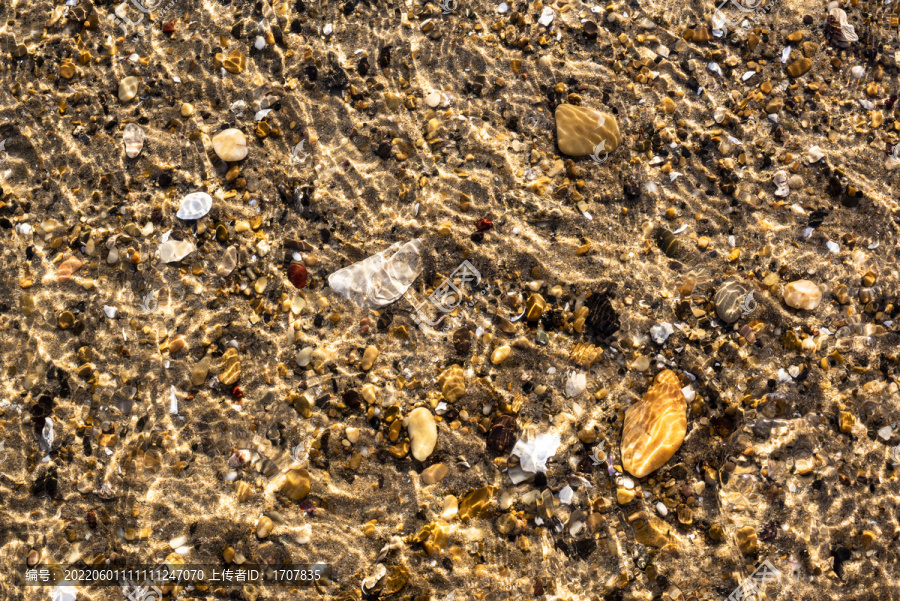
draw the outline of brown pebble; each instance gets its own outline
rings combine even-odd
[[[449,474],[449,468],[443,463],[437,463],[427,468],[421,473],[421,477],[423,484],[428,485],[434,484],[440,481]]]
[[[360,363],[360,368],[364,371],[368,371],[372,368],[377,357],[379,353],[378,349],[373,346],[368,346],[365,351],[363,355],[362,359]]]
[[[787,72],[793,79],[801,76],[807,72],[812,68],[813,64],[811,59],[803,57],[790,64],[787,68]]]

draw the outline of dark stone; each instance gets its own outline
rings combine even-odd
[[[494,417],[487,435],[487,445],[489,449],[498,454],[504,454],[510,450],[515,443],[518,430],[516,419],[510,415],[500,415]]]
[[[376,154],[383,159],[387,159],[391,156],[392,146],[388,141],[380,143],[376,150]]]
[[[378,64],[381,69],[386,69],[390,65],[391,57],[390,50],[391,52],[391,45],[387,45],[379,51],[378,60]]]
[[[843,580],[843,564],[850,559],[852,554],[849,548],[843,547],[839,547],[832,551],[834,572]]]
[[[610,284],[605,288],[595,292],[588,298],[585,304],[588,308],[589,313],[585,323],[585,332],[594,337],[606,338],[612,335],[620,329],[620,321],[617,313],[610,302],[611,293],[615,288],[615,284]]]

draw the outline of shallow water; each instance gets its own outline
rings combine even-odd
[[[116,566],[182,561],[188,565],[331,564],[319,587],[286,594],[345,599],[725,599],[766,560],[782,577],[765,585],[768,599],[898,599],[898,524],[897,187],[897,8],[871,2],[843,7],[860,40],[843,50],[829,40],[824,4],[777,2],[734,39],[693,40],[715,7],[653,1],[610,5],[557,1],[549,27],[538,23],[547,5],[515,2],[195,3],[61,5],[17,0],[0,6],[0,252],[5,268],[0,279],[0,552],[9,573],[22,563]],[[642,480],[622,474],[619,445],[624,414],[663,369],[675,370],[684,388],[689,426],[681,448],[662,468]],[[329,288],[328,276],[396,244],[420,239],[422,269],[401,299],[372,309]],[[574,103],[615,115],[623,141],[609,157],[565,157],[556,143],[555,107]],[[422,405],[437,419],[437,447],[423,463],[411,458],[404,418]],[[282,599],[285,587],[209,585],[163,592],[187,598]],[[544,474],[521,470],[513,443],[552,432],[561,441]],[[717,317],[716,290],[732,279],[754,294],[732,325]],[[213,150],[211,137],[232,126],[247,136],[248,158],[226,165]],[[792,309],[782,300],[785,285],[804,278],[817,284],[823,300],[812,312]],[[201,191],[212,196],[212,209],[194,222],[175,216],[185,195]],[[52,589],[21,585],[0,577],[3,599],[48,599]],[[159,261],[164,240],[186,240],[197,248],[178,263]],[[121,587],[78,587],[78,599],[124,599]],[[135,122],[144,132],[140,155],[126,157],[123,131]],[[291,262],[306,266],[309,284],[299,290],[286,276]],[[139,77],[136,98],[120,101],[120,81]],[[795,79],[786,69],[809,53],[812,69]],[[72,256],[82,264],[65,282],[56,270]],[[651,338],[651,326],[673,325],[662,345]],[[302,468],[310,478],[308,496],[295,481]],[[720,8],[733,20],[743,13],[732,4]],[[238,249],[234,271],[225,253]]]

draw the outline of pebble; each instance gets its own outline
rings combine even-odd
[[[735,281],[731,280],[722,284],[717,290],[714,299],[717,315],[725,322],[729,324],[736,322],[743,314],[744,310],[742,306],[743,301],[748,291],[743,285]]]
[[[499,347],[494,350],[491,356],[491,361],[494,365],[498,365],[502,363],[509,357],[511,350],[510,346],[504,345]]]
[[[232,128],[223,131],[216,135],[212,139],[212,144],[215,152],[220,159],[227,162],[233,162],[242,160],[248,156],[248,148],[246,138],[240,130]]]
[[[301,289],[307,285],[308,277],[308,270],[302,265],[294,263],[288,266],[288,279],[296,288]]]
[[[540,294],[534,293],[529,296],[526,302],[525,311],[525,317],[528,322],[537,322],[541,317],[546,307],[546,301]]]
[[[815,283],[809,280],[800,280],[790,283],[785,287],[784,294],[784,300],[787,305],[795,309],[799,309],[811,311],[816,309],[820,304],[822,297],[822,291]]]
[[[175,356],[186,346],[186,342],[183,336],[177,336],[170,341],[168,346],[169,354]]]
[[[226,277],[232,273],[236,267],[237,263],[237,249],[235,246],[231,246],[223,252],[217,264],[216,276],[217,275],[221,277]]]
[[[755,529],[751,526],[745,526],[736,531],[735,536],[739,549],[743,555],[748,555],[755,554],[758,549],[757,534]]]
[[[414,458],[419,461],[423,461],[429,457],[433,451],[437,440],[437,429],[435,419],[431,411],[424,407],[420,407],[413,410],[409,415],[407,428],[409,433],[411,446],[411,452]]]
[[[635,499],[636,495],[635,490],[630,490],[622,487],[618,487],[616,493],[617,502],[621,505],[626,505],[630,503]]]
[[[256,534],[260,539],[264,539],[271,533],[274,528],[274,522],[270,518],[266,516],[262,516],[257,523]]]
[[[193,366],[190,372],[191,381],[193,386],[198,387],[203,385],[206,380],[212,364],[212,356],[207,355]]]
[[[661,467],[678,451],[685,437],[687,424],[686,413],[687,406],[678,376],[670,370],[664,370],[658,374],[653,384],[639,401],[626,410],[621,443],[622,464],[625,470],[637,478],[643,478]]]
[[[307,496],[311,489],[311,477],[307,470],[302,468],[294,468],[285,472],[285,480],[281,485],[280,490],[289,498],[294,501],[298,501],[302,500]]]
[[[160,258],[163,263],[171,263],[180,261],[196,250],[196,247],[191,243],[185,240],[180,241],[171,239],[160,245],[159,250]]]
[[[61,283],[67,283],[71,278],[71,276],[81,268],[83,264],[78,258],[73,256],[62,262],[57,268],[56,273],[57,281]]]
[[[787,71],[791,78],[795,78],[800,77],[811,69],[813,65],[812,59],[802,57],[787,66]]]
[[[635,358],[634,362],[632,364],[632,368],[639,372],[643,372],[650,368],[650,361],[649,357],[641,355]]]
[[[72,327],[75,322],[74,314],[68,311],[64,311],[59,315],[58,320],[58,324],[61,329],[68,329]]]
[[[136,158],[140,153],[143,147],[144,139],[143,130],[136,123],[130,123],[125,126],[123,133],[123,141],[125,148],[127,158]]]
[[[601,112],[594,109],[568,104],[560,104],[557,108],[555,114],[557,133],[557,140],[560,151],[568,156],[587,156],[599,151],[600,155],[614,152],[622,140],[616,119],[613,115]]]
[[[436,91],[432,92],[425,97],[424,101],[427,106],[431,108],[435,108],[438,107],[441,101],[441,94]]]
[[[118,96],[121,102],[125,103],[135,98],[136,97],[140,81],[136,76],[128,76],[121,80],[118,89]]]
[[[237,349],[230,347],[223,353],[221,360],[221,365],[219,377],[220,383],[226,386],[230,386],[236,383],[241,374],[241,364],[238,357]]]
[[[464,373],[462,369],[459,365],[452,365],[443,372],[438,379],[437,383],[445,400],[449,402],[455,402],[465,394],[466,390],[466,382]]]
[[[364,371],[368,371],[372,368],[377,357],[379,353],[378,349],[374,346],[369,345],[365,350],[362,358],[360,364],[360,368]]]

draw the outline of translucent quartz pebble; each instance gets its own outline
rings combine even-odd
[[[180,261],[188,255],[196,250],[194,245],[187,241],[168,240],[160,246],[159,250],[161,262],[170,263]]]
[[[179,219],[186,220],[196,220],[206,215],[210,211],[212,203],[211,196],[203,192],[194,192],[185,196],[182,200],[179,209],[176,214]]]
[[[123,140],[126,154],[128,158],[134,158],[138,156],[143,148],[144,138],[143,130],[136,123],[130,123],[125,126],[123,133]]]
[[[217,264],[217,269],[216,274],[221,277],[226,277],[233,272],[237,264],[237,257],[238,259],[237,248],[234,246],[230,246],[222,254]]]
[[[395,301],[404,294],[423,269],[421,254],[421,239],[415,239],[402,245],[398,242],[383,251],[335,272],[328,276],[329,286],[343,297],[363,307],[374,308],[385,306]]]

